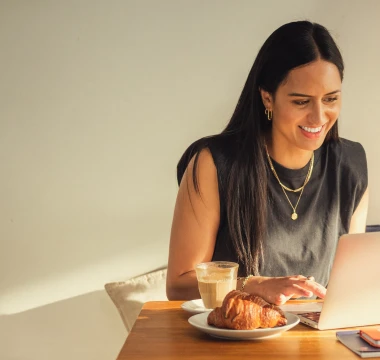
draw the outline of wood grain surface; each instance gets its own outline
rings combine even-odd
[[[182,359],[202,360],[207,359],[263,359],[267,360],[304,359],[359,359],[359,357],[340,343],[335,336],[336,330],[328,330],[322,331],[313,329],[307,326],[300,324],[276,337],[259,340],[238,341],[218,339],[206,334],[195,328],[188,323],[188,318],[193,315],[180,308],[183,301],[165,301],[163,302],[149,302],[145,304],[134,326],[120,352],[117,360]],[[302,301],[291,301],[295,303]]]

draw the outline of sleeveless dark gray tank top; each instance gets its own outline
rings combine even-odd
[[[366,157],[363,147],[359,144],[342,138],[340,142],[328,142],[315,151],[314,167],[310,180],[305,188],[297,208],[298,217],[295,221],[291,219],[292,209],[274,175],[269,169],[269,185],[267,228],[267,235],[264,241],[264,260],[259,267],[260,274],[264,276],[313,275],[319,284],[327,285],[334,255],[339,237],[343,234],[348,233],[352,215],[359,203],[367,187],[368,179]],[[229,169],[228,160],[228,151],[230,144],[225,144],[226,139],[215,138],[208,143],[217,171],[219,187],[221,219],[212,260],[219,260],[238,261],[228,230],[226,206],[225,183]],[[296,170],[287,169],[271,159],[276,171],[282,183],[291,188],[297,188],[302,186],[309,168],[309,163],[304,168]],[[291,203],[295,205],[300,194],[287,192]],[[246,276],[243,266],[239,266],[239,276]]]

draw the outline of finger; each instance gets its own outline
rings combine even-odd
[[[303,285],[302,287],[313,292],[313,294],[323,299],[325,297],[326,293],[326,288],[324,287],[320,284],[314,281],[306,280]]]
[[[325,296],[327,291],[326,288],[321,285],[318,284],[318,285],[314,291],[313,289],[313,293],[318,297],[322,299],[324,299]]]
[[[282,294],[283,294],[288,298],[290,298],[309,297],[313,295],[312,291],[311,291],[303,286],[303,285],[306,280],[302,282],[293,282],[282,289]]]
[[[287,277],[288,280],[293,281],[303,281],[308,280],[315,281],[315,280],[314,276],[294,275],[296,276],[293,276]]]
[[[301,286],[298,284],[293,284],[293,289],[294,295],[297,295],[297,297],[309,297],[313,296],[313,291],[309,290],[311,289],[306,289],[305,287]]]
[[[294,275],[286,277],[288,280],[294,281],[301,280],[306,280],[307,278],[306,276],[302,275]]]
[[[276,305],[282,305],[286,303],[292,296],[287,296],[284,294],[278,294],[274,296],[272,303]]]
[[[310,276],[298,275],[293,275],[295,276],[290,276],[289,279],[292,280],[308,280],[315,281],[315,280],[314,276]]]

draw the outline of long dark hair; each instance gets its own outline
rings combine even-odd
[[[195,142],[185,151],[177,166],[177,178],[179,184],[191,159],[195,154],[194,169],[192,179],[195,189],[199,193],[196,173],[199,153],[215,138],[229,138],[238,143],[238,149],[230,158],[231,163],[226,180],[225,193],[225,200],[229,233],[239,262],[243,265],[246,274],[259,275],[259,265],[263,258],[263,240],[266,234],[267,212],[267,192],[268,176],[264,146],[264,134],[270,131],[271,122],[267,120],[259,89],[266,90],[274,96],[278,87],[286,78],[289,72],[295,68],[312,62],[320,58],[336,65],[342,81],[344,68],[343,59],[337,46],[327,29],[321,25],[307,21],[299,21],[286,24],[274,31],[262,46],[253,64],[234,112],[227,126],[220,134],[203,138]],[[335,141],[339,139],[337,121],[327,134],[325,141]]]

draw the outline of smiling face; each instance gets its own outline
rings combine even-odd
[[[271,147],[273,152],[277,154],[295,153],[300,150],[313,151],[322,145],[328,132],[335,123],[339,115],[341,107],[341,87],[342,83],[338,69],[334,64],[320,59],[304,66],[296,68],[290,71],[284,82],[278,88],[274,97],[268,92],[261,90],[262,99],[266,108],[273,111]]]

